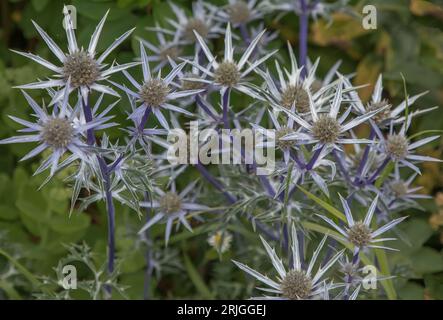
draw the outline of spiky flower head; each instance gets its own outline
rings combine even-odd
[[[290,270],[286,275],[282,281],[281,284],[282,295],[286,298],[290,300],[303,300],[308,298],[311,292],[313,287],[312,280],[309,276],[307,276],[305,271],[301,270]]]
[[[334,118],[327,115],[321,114],[318,118],[313,124],[312,129],[313,136],[317,139],[322,143],[334,143],[339,137],[341,130],[341,126],[339,122]]]
[[[371,232],[370,228],[362,222],[360,221],[356,222],[353,226],[349,228],[348,233],[348,240],[353,244],[358,247],[364,247],[368,245],[372,239]]]
[[[385,142],[386,146],[386,153],[396,161],[402,160],[405,159],[408,154],[408,151],[409,143],[407,139],[404,135],[400,134],[392,134],[387,137],[387,138]]]
[[[81,50],[68,55],[66,58],[63,65],[63,78],[66,82],[71,77],[71,82],[73,89],[81,86],[85,86],[89,87],[93,84],[99,79],[100,75],[100,67],[96,60],[87,52]]]
[[[282,149],[286,149],[289,148],[294,145],[294,141],[292,140],[284,140],[280,139],[290,134],[295,132],[295,130],[291,128],[286,126],[282,126],[280,129],[276,130],[275,135],[276,144]]]
[[[169,191],[162,196],[159,201],[160,206],[161,210],[167,214],[177,213],[181,210],[182,204],[181,197],[175,192]]]
[[[390,118],[392,105],[385,99],[383,99],[382,101],[369,103],[367,110],[369,112],[378,110],[382,110],[381,111],[374,115],[372,119],[377,123],[381,123]]]
[[[51,117],[46,120],[42,125],[42,129],[41,134],[42,140],[49,146],[56,149],[65,148],[70,144],[73,138],[74,133],[73,124],[69,119],[65,118]]]
[[[208,36],[210,29],[205,21],[202,20],[198,18],[190,18],[187,22],[184,29],[184,36],[187,40],[191,41],[195,41],[197,40],[194,33],[194,30],[205,39]]]
[[[68,51],[66,54],[42,28],[33,21],[33,23],[38,32],[48,46],[50,50],[57,58],[62,65],[60,67],[38,56],[28,53],[13,51],[36,62],[56,73],[55,78],[19,86],[19,88],[26,89],[64,88],[70,78],[70,89],[79,89],[85,101],[89,92],[93,90],[112,95],[119,96],[113,89],[100,83],[112,74],[129,68],[140,63],[137,62],[130,63],[119,65],[113,64],[109,66],[103,62],[111,52],[131,34],[134,29],[128,31],[119,37],[100,55],[96,56],[96,49],[98,41],[109,11],[108,11],[100,21],[91,37],[87,50],[83,50],[83,48],[78,46],[76,37],[70,15],[65,15],[66,33],[68,41]],[[62,99],[63,95],[63,89],[54,94],[50,106]]]
[[[167,96],[170,90],[169,86],[161,79],[151,78],[143,84],[139,92],[140,98],[146,105],[152,107],[156,108],[164,104],[167,98]]]
[[[185,73],[181,80],[181,89],[184,90],[198,90],[206,88],[206,84],[197,80],[201,79],[200,76],[189,72],[190,73]],[[196,80],[198,81],[193,81]]]
[[[281,105],[285,108],[290,110],[293,104],[295,106],[296,110],[302,113],[309,112],[310,105],[309,96],[305,89],[300,85],[289,85],[281,92]]]
[[[231,87],[237,85],[240,79],[240,72],[236,64],[230,61],[224,61],[218,65],[214,73],[215,75],[214,80],[218,83],[224,86]]]
[[[404,196],[408,194],[408,185],[402,180],[396,180],[398,181],[394,181],[389,184],[389,189],[393,192],[396,197],[400,197]]]
[[[227,6],[227,12],[229,16],[230,22],[234,24],[240,24],[248,22],[251,17],[251,10],[246,2],[241,0],[239,0],[232,3]]]

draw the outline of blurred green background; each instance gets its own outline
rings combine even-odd
[[[342,62],[341,73],[355,73],[354,84],[373,84],[380,72],[384,75],[385,96],[397,103],[403,99],[402,72],[406,79],[408,93],[412,94],[429,91],[413,108],[441,106],[443,102],[443,2],[415,0],[350,1],[351,8],[358,14],[365,3],[375,5],[378,11],[378,28],[374,30],[362,30],[360,18],[344,13],[332,14],[332,24],[325,20],[311,21],[309,33],[309,55],[311,59],[321,57],[320,74],[324,74],[340,58]],[[115,38],[132,27],[137,27],[131,41],[126,41],[112,56],[120,62],[131,61],[138,53],[135,36],[156,39],[143,28],[157,21],[166,27],[165,18],[173,16],[166,1],[145,0],[87,1],[36,0],[30,1],[0,0],[0,139],[12,136],[19,127],[6,116],[29,117],[30,110],[19,90],[11,88],[16,85],[32,82],[49,75],[47,70],[9,51],[10,48],[34,53],[54,62],[53,57],[31,23],[32,18],[63,48],[67,44],[62,22],[62,4],[73,4],[77,10],[77,34],[79,43],[86,46],[97,23],[107,9],[111,11],[100,40],[98,50],[106,48]],[[18,163],[18,159],[31,149],[30,145],[0,146],[0,249],[10,254],[35,276],[48,276],[47,281],[52,282],[57,278],[54,269],[68,253],[65,244],[86,242],[93,250],[92,263],[99,268],[106,258],[106,217],[103,204],[92,206],[85,212],[76,212],[69,218],[70,189],[62,182],[62,175],[40,191],[36,190],[45,177],[31,175],[40,159]],[[249,242],[237,246],[220,257],[207,243],[207,230],[197,231],[192,235],[186,232],[172,238],[171,245],[167,253],[160,249],[158,259],[162,261],[161,273],[155,275],[149,286],[150,298],[246,298],[251,294],[252,282],[233,266],[229,259],[256,251],[257,237],[253,234],[247,234]],[[401,228],[411,241],[411,245],[405,245],[400,254],[391,255],[391,272],[401,275],[394,281],[399,298],[428,299],[443,299],[443,192],[443,177],[441,164],[430,163],[423,166],[423,175],[416,180],[434,200],[423,202],[427,212],[410,212],[411,218]],[[120,263],[119,284],[128,287],[126,295],[134,300],[143,298],[144,276],[146,265],[146,245],[135,236],[141,224],[137,214],[117,205],[117,246]],[[22,272],[11,272],[11,263],[0,254],[0,298],[30,298],[37,290]],[[297,51],[298,23],[293,14],[289,14],[275,22],[271,14],[264,22],[268,29],[280,31],[280,35],[271,45],[283,48],[289,39]],[[440,108],[416,120],[412,130],[416,132],[426,129],[443,129],[443,118]],[[442,158],[442,144],[439,142],[421,152]],[[372,91],[372,86],[360,90],[361,97],[367,101]],[[78,290],[71,296],[78,298],[88,298],[85,292]],[[189,10],[192,1],[173,1]],[[154,229],[154,238],[162,239],[162,228]],[[41,92],[33,91],[32,95],[39,101],[44,97]],[[124,101],[118,119],[124,122]],[[111,130],[113,139],[122,133],[118,130]],[[224,4],[224,1],[208,1],[215,4]],[[83,276],[88,278],[88,271],[84,271]]]

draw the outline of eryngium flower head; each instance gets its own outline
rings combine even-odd
[[[320,142],[325,144],[330,143],[334,143],[338,138],[340,134],[341,127],[339,122],[334,118],[333,118],[328,115],[319,115],[318,119],[313,123],[312,130],[313,137],[319,140]]]
[[[180,224],[184,225],[188,230],[192,232],[192,228],[188,222],[186,216],[189,212],[196,211],[205,211],[210,209],[206,206],[195,203],[195,199],[191,197],[191,193],[194,189],[197,181],[193,181],[178,194],[176,190],[175,182],[172,182],[170,190],[165,192],[158,188],[154,188],[155,196],[153,201],[140,202],[140,207],[152,208],[157,212],[142,228],[138,234],[142,233],[157,223],[162,222],[166,222],[165,241],[166,245],[167,245],[172,229],[173,224],[176,220]]]
[[[313,272],[314,266],[321,250],[326,242],[327,236],[323,237],[306,269],[302,268],[299,244],[295,227],[293,224],[291,234],[292,241],[291,245],[292,263],[289,270],[286,270],[281,259],[277,255],[274,249],[261,237],[260,237],[268,255],[278,275],[277,281],[272,280],[266,276],[237,261],[233,261],[238,267],[271,288],[257,288],[264,291],[275,293],[279,295],[278,297],[268,297],[273,299],[277,298],[294,300],[309,299],[319,296],[325,295],[325,290],[329,290],[329,287],[323,285],[322,279],[325,274],[343,254],[344,249],[338,252],[320,267],[317,270],[317,272]]]
[[[214,79],[215,81],[223,86],[229,87],[233,87],[238,84],[241,75],[236,64],[234,62],[228,61],[224,61],[215,69],[214,74],[215,74]]]
[[[439,138],[438,135],[428,137],[412,142],[410,140],[406,135],[407,130],[411,122],[409,121],[403,124],[398,133],[393,131],[393,126],[391,126],[389,134],[386,136],[382,134],[380,130],[375,131],[380,141],[379,146],[387,161],[390,159],[397,164],[401,164],[412,169],[417,173],[420,174],[420,169],[413,163],[416,162],[426,161],[441,162],[441,160],[428,156],[423,156],[414,154],[416,149]]]
[[[256,99],[263,100],[261,96],[251,89],[249,83],[244,80],[245,77],[253,71],[273,54],[277,51],[274,51],[251,63],[247,67],[247,63],[261,38],[264,34],[265,30],[258,34],[256,38],[253,39],[238,61],[239,62],[234,61],[234,49],[232,45],[232,36],[230,23],[228,24],[226,29],[225,38],[225,43],[224,58],[222,62],[217,62],[214,56],[209,49],[202,37],[196,32],[195,33],[199,44],[207,59],[209,64],[207,67],[203,66],[196,62],[187,61],[195,66],[209,77],[213,79],[213,84],[220,87],[223,92],[228,88],[232,88],[237,90]],[[202,82],[208,83],[208,79]],[[242,70],[246,67],[246,70]]]
[[[70,81],[70,90],[80,89],[85,101],[90,90],[94,90],[111,95],[119,96],[114,90],[107,86],[100,84],[99,82],[106,79],[112,74],[121,71],[138,64],[138,63],[129,63],[121,65],[112,65],[105,70],[107,66],[104,62],[105,58],[122,42],[131,34],[134,29],[128,31],[115,40],[100,56],[96,57],[96,48],[101,32],[109,11],[108,11],[100,21],[91,37],[87,50],[84,50],[78,46],[71,19],[69,15],[65,15],[66,29],[66,33],[68,41],[68,52],[66,55],[53,40],[48,35],[44,30],[33,21],[35,27],[40,35],[46,43],[51,51],[58,59],[63,66],[59,67],[48,61],[38,56],[28,53],[13,51],[32,60],[55,72],[55,79],[46,80],[20,86],[17,88],[28,89],[57,88],[65,86],[69,77]],[[54,96],[51,105],[63,98],[63,90],[59,90]]]
[[[172,90],[171,84],[184,67],[185,62],[175,66],[166,77],[162,78],[160,69],[157,77],[152,76],[147,55],[143,44],[140,40],[139,46],[140,46],[143,76],[143,81],[140,85],[126,70],[124,74],[137,90],[133,91],[125,86],[111,81],[112,84],[124,91],[131,97],[142,103],[139,107],[135,109],[129,117],[134,120],[140,119],[152,112],[160,123],[165,129],[169,129],[169,125],[161,110],[168,110],[181,113],[192,116],[193,114],[184,109],[171,105],[168,101],[197,94],[204,90],[196,90],[178,91]]]
[[[395,240],[395,238],[387,238],[377,239],[377,237],[391,229],[405,219],[406,217],[397,218],[389,222],[383,226],[373,231],[371,225],[372,218],[377,208],[378,195],[375,198],[371,204],[363,221],[354,222],[353,216],[347,201],[340,195],[339,195],[345,214],[347,225],[345,229],[339,226],[329,218],[321,215],[317,215],[340,233],[342,240],[350,243],[358,249],[365,248],[378,248],[390,250],[395,250],[388,247],[378,245],[379,242],[384,241]]]
[[[296,300],[301,299],[303,300],[308,298],[312,291],[312,279],[308,276],[307,276],[305,271],[301,270],[302,271],[296,270],[290,270],[283,279],[281,285],[282,294],[286,298],[290,300]]]
[[[176,29],[176,33],[186,42],[196,42],[196,37],[193,31],[195,31],[206,39],[207,38],[213,38],[218,36],[223,31],[219,26],[219,22],[214,21],[217,8],[214,6],[199,0],[192,3],[192,16],[188,17],[183,9],[171,2],[169,4],[177,19],[167,19],[167,22]]]
[[[81,103],[78,103],[75,109],[71,108],[68,103],[69,91],[69,79],[64,92],[63,101],[55,105],[51,114],[47,113],[46,108],[40,107],[25,91],[23,93],[28,103],[33,110],[37,119],[35,123],[12,116],[9,117],[16,122],[27,127],[19,131],[30,133],[26,135],[12,137],[0,141],[0,144],[35,142],[40,144],[21,159],[22,161],[36,156],[49,148],[52,153],[41,165],[35,173],[39,173],[49,168],[51,177],[59,167],[59,161],[66,152],[72,153],[67,159],[63,161],[63,167],[78,159],[88,161],[88,156],[87,145],[84,140],[88,129],[103,129],[110,125],[105,122],[113,117],[101,116],[88,123],[81,121],[80,112]]]
[[[68,78],[71,78],[71,83],[74,88],[85,86],[89,87],[95,83],[100,76],[100,67],[96,60],[91,57],[89,53],[82,50],[71,54],[66,57],[63,67],[63,78],[66,82]]]
[[[386,140],[386,153],[392,158],[397,161],[405,159],[408,154],[408,150],[409,144],[407,139],[404,135],[398,134],[393,134],[388,136]]]
[[[166,102],[167,96],[170,90],[169,86],[161,79],[157,79],[153,78],[145,82],[142,86],[139,93],[141,100],[147,105],[153,107],[158,107]]]
[[[295,105],[298,112],[303,113],[309,112],[309,102],[310,104],[309,96],[305,89],[300,85],[288,85],[281,93],[281,105],[287,109],[291,109],[292,105]]]

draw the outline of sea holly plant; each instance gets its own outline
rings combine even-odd
[[[36,22],[35,27],[57,62],[29,53],[12,50],[54,72],[50,78],[18,86],[29,106],[30,117],[8,116],[21,126],[18,135],[0,140],[0,144],[28,143],[36,144],[21,160],[45,156],[34,174],[48,173],[42,188],[61,176],[72,192],[69,214],[90,213],[103,206],[107,214],[106,267],[96,268],[88,245],[71,244],[69,259],[85,263],[96,278],[81,283],[93,299],[125,295],[126,286],[119,284],[119,269],[130,257],[120,248],[129,246],[136,251],[144,250],[145,284],[143,298],[155,297],[159,274],[185,269],[203,297],[213,297],[196,270],[193,260],[183,245],[188,239],[202,236],[211,256],[232,258],[231,268],[241,273],[241,293],[260,299],[360,299],[369,295],[363,271],[367,265],[379,272],[375,279],[383,284],[371,295],[395,299],[396,293],[392,279],[396,276],[387,263],[390,254],[405,240],[398,226],[409,217],[403,211],[420,207],[419,199],[426,198],[415,183],[422,162],[439,162],[437,158],[420,154],[420,148],[440,138],[431,130],[408,134],[415,119],[435,108],[416,108],[415,104],[425,93],[409,97],[406,91],[402,102],[396,106],[384,96],[382,75],[378,76],[370,102],[363,102],[351,75],[340,72],[340,61],[335,62],[325,76],[318,72],[322,57],[308,57],[307,47],[309,18],[330,17],[331,11],[345,9],[345,1],[228,1],[220,7],[206,1],[197,0],[188,11],[172,1],[166,5],[172,17],[145,27],[154,36],[148,40],[139,35],[133,39],[136,44],[131,62],[121,64],[109,59],[111,52],[131,36],[133,29],[124,33],[102,52],[96,52],[100,35],[106,32],[107,11],[92,34],[86,50],[78,43],[70,16],[65,17],[68,48],[63,51]],[[263,18],[279,18],[282,12],[299,16],[298,59],[294,43],[284,41],[277,49],[267,47],[277,36],[275,31],[264,28]],[[133,212],[139,223],[127,227],[118,225],[121,208]],[[41,297],[73,298],[67,291],[53,289],[54,281],[45,279],[54,292],[42,292]],[[245,290],[250,280],[260,281],[259,295]],[[36,102],[31,89],[41,90],[43,101]],[[187,153],[178,157],[182,162],[170,161],[183,150]],[[59,275],[62,265],[55,268]]]

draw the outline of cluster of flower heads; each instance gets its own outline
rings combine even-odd
[[[107,15],[98,24],[86,50],[78,46],[71,21],[66,17],[67,54],[34,22],[35,27],[61,65],[56,65],[34,54],[17,52],[55,72],[50,79],[20,86],[21,89],[45,89],[50,101],[48,106],[41,106],[24,91],[24,95],[33,112],[34,121],[10,117],[25,127],[19,130],[23,135],[1,140],[1,144],[35,142],[39,144],[21,160],[37,156],[48,148],[52,151],[35,173],[50,169],[49,178],[69,165],[77,168],[71,177],[73,186],[73,205],[80,199],[84,207],[103,199],[113,218],[113,200],[118,201],[141,213],[146,208],[154,212],[139,232],[142,237],[154,225],[165,224],[165,244],[170,239],[173,227],[182,225],[192,233],[192,222],[215,226],[207,242],[221,254],[235,244],[229,227],[244,215],[260,234],[265,249],[276,271],[276,281],[235,260],[237,266],[266,285],[264,298],[289,299],[333,298],[356,299],[361,291],[361,254],[371,254],[371,250],[394,250],[383,243],[396,239],[378,237],[394,228],[406,217],[394,217],[407,208],[420,207],[416,200],[424,197],[412,184],[422,161],[440,161],[417,153],[418,148],[438,138],[434,136],[407,135],[413,118],[433,109],[414,109],[414,103],[424,94],[408,97],[396,107],[383,96],[382,75],[376,82],[371,101],[362,103],[350,77],[339,73],[338,61],[323,78],[317,74],[318,60],[299,67],[292,48],[288,42],[289,63],[283,63],[286,50],[269,50],[268,45],[278,34],[262,29],[259,19],[278,10],[294,11],[290,1],[267,1],[259,5],[257,1],[230,0],[222,9],[198,0],[194,2],[190,13],[170,2],[170,8],[177,19],[167,19],[168,25],[147,28],[156,33],[158,44],[140,38],[140,58],[125,64],[105,61],[116,47],[131,35],[132,29],[119,37],[99,56],[95,52]],[[202,126],[218,129],[236,128],[275,129],[276,169],[270,176],[255,176],[256,165],[242,165],[235,168],[217,168],[219,174],[215,175],[202,164],[177,165],[168,163],[166,155],[170,143],[165,137],[171,129],[183,128],[191,120],[199,120]],[[97,132],[119,124],[110,121],[117,104],[126,112],[132,125],[122,128],[125,137],[113,143],[104,132],[99,138]],[[335,209],[336,215],[310,202],[299,190],[299,186],[320,198],[339,199],[341,209]],[[198,170],[201,178],[178,190],[176,186],[185,170]],[[315,242],[316,235],[305,221],[328,231],[312,253],[306,243]],[[313,16],[323,15],[327,9],[317,1],[304,1]],[[288,255],[285,261],[280,259],[270,244],[274,240]],[[211,39],[224,37],[224,47],[221,53],[211,46]],[[102,107],[103,94],[123,97],[110,105]],[[119,84],[108,77],[122,71],[127,81]],[[371,133],[366,137],[358,136],[357,127],[367,127]],[[90,191],[88,198],[78,199],[82,188]],[[133,76],[133,68],[141,68],[142,78]],[[92,90],[101,93],[94,104]],[[199,203],[204,199],[218,199],[213,203]],[[74,108],[70,104],[70,98],[77,98]],[[344,275],[338,276],[331,272],[334,268]],[[358,211],[370,207],[364,215]]]

